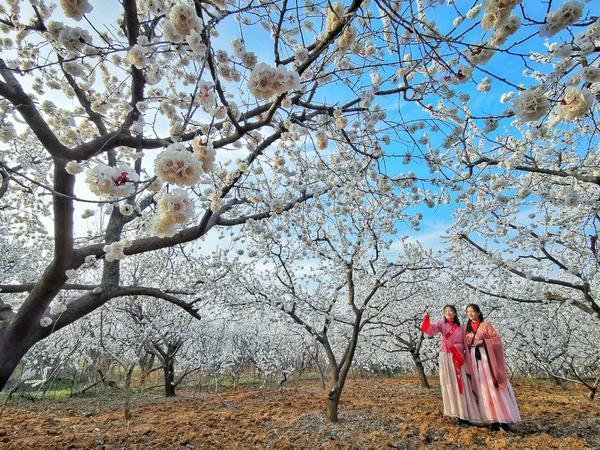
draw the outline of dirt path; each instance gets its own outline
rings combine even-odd
[[[207,395],[166,401],[157,397],[137,398],[129,433],[126,428],[122,413],[114,400],[92,399],[72,399],[62,402],[22,402],[9,404],[0,418],[0,449],[94,448],[168,449],[173,448],[409,448],[461,448],[569,449],[600,448],[600,401],[590,402],[585,397],[585,392],[577,387],[562,391],[550,383],[537,381],[518,381],[514,384],[524,421],[513,433],[493,432],[480,427],[459,428],[453,420],[442,416],[439,388],[428,390],[420,388],[416,379],[377,378],[350,381],[345,391],[340,409],[340,422],[334,425],[324,424],[322,411],[325,395],[316,382],[305,381],[288,383],[282,392],[269,388],[242,389],[218,395]]]

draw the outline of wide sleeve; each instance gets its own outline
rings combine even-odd
[[[492,325],[486,322],[485,325],[485,332],[481,337],[484,343],[487,353],[492,372],[497,384],[501,388],[506,388],[508,379],[503,345],[501,341],[500,337]]]
[[[434,336],[436,334],[441,332],[442,328],[443,321],[435,322],[431,322],[429,315],[426,315],[420,327],[421,331],[430,336]]]

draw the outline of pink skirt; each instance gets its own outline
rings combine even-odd
[[[521,422],[521,417],[515,396],[510,381],[507,380],[507,386],[503,389],[495,386],[493,377],[485,350],[481,350],[481,358],[479,361],[475,359],[475,347],[470,348],[472,360],[475,365],[473,369],[475,373],[472,382],[475,386],[479,396],[478,400],[480,415],[484,422],[489,423],[497,422],[502,423],[516,423]]]
[[[443,414],[447,416],[463,419],[475,423],[481,423],[482,421],[475,396],[472,391],[471,385],[466,373],[464,364],[461,368],[461,374],[463,386],[463,390],[462,395],[459,391],[457,379],[451,353],[441,351],[439,357],[440,377],[440,381],[443,403]]]

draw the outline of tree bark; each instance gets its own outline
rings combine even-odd
[[[339,403],[341,395],[341,389],[337,386],[329,391],[327,401],[326,417],[326,421],[330,423],[338,423],[338,411]]]
[[[0,335],[0,391],[2,391],[8,382],[12,374],[17,367],[23,356],[25,355],[32,345],[26,342],[16,340],[10,336],[4,335]]]
[[[419,356],[415,354],[411,353],[411,356],[414,362],[417,373],[422,387],[427,388],[429,389],[430,387],[428,380],[426,376],[423,364]]]
[[[163,363],[164,383],[165,397],[175,397],[175,377],[174,362],[174,358],[169,355],[167,355],[164,360]]]

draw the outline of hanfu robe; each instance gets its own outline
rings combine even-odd
[[[466,371],[471,378],[472,387],[477,396],[480,416],[485,423],[517,423],[522,421],[517,403],[511,384],[508,379],[503,346],[499,336],[496,331],[489,322],[476,323],[475,332],[464,333],[464,345],[467,350],[465,360]]]
[[[476,423],[482,422],[475,396],[466,373],[464,362],[464,327],[443,320],[432,324],[430,320],[426,315],[420,329],[431,337],[441,332],[442,338],[439,357],[439,369],[440,381],[443,403],[443,415],[454,417]]]

